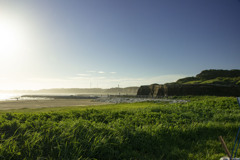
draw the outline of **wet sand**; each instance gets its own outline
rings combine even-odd
[[[108,104],[110,103],[102,102],[98,102],[91,99],[51,99],[49,100],[22,100],[16,101],[18,100],[10,101],[0,101],[0,110],[20,109],[27,108],[31,109],[38,108],[43,108],[56,107],[75,106],[82,106],[101,105]]]

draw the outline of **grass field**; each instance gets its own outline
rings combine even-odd
[[[0,112],[0,159],[6,160],[15,159],[51,159],[87,160],[94,159],[104,160],[109,159],[124,159],[141,160],[146,159],[169,160],[176,159],[181,160],[206,159],[210,160],[217,159],[225,155],[217,136],[222,135],[229,149],[232,149],[234,141],[240,123],[240,111],[236,99],[231,97],[174,97],[191,100],[186,103],[160,103],[148,102],[129,104],[122,104],[82,107],[70,107],[16,110]]]

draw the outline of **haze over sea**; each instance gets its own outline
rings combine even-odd
[[[19,94],[7,94],[3,93],[5,94],[1,93],[0,94],[0,101],[11,100],[18,100],[15,98],[22,96]]]
[[[0,93],[0,101],[14,101],[31,100],[49,100],[57,98],[66,99],[70,98],[70,100],[72,96],[76,97],[94,97],[98,96],[105,97],[106,95],[107,94],[93,93],[92,94],[86,93]]]
[[[31,95],[28,97],[21,97],[24,95],[26,95],[26,94],[27,93],[23,94],[5,93],[0,93],[0,101],[16,101],[21,100],[19,101],[24,100],[47,100],[52,98],[42,97],[30,97],[35,95],[48,96],[69,96],[73,94],[59,94],[61,93],[57,94],[27,94],[27,95]]]

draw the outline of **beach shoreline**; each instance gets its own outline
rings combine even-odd
[[[83,106],[102,105],[106,104],[110,104],[110,103],[95,101],[94,101],[91,99],[48,99],[46,100],[14,100],[0,101],[0,110],[4,110],[21,109],[28,109],[45,108],[60,107]]]

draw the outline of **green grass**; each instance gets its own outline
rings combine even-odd
[[[55,159],[84,160],[97,159],[101,160],[110,159],[136,159],[140,160],[147,159],[177,159],[182,160],[191,159],[218,159],[225,155],[217,136],[222,135],[227,144],[228,148],[232,148],[234,139],[238,129],[240,120],[240,111],[236,99],[231,97],[171,97],[174,99],[187,99],[191,102],[174,104],[147,102],[142,103],[109,105],[85,107],[69,107],[34,109],[29,109],[9,111],[2,111],[0,114],[0,159],[6,160],[13,159]]]
[[[190,81],[183,84],[201,84],[203,82],[200,80],[196,80],[194,81]]]
[[[212,84],[227,85],[240,85],[240,77],[217,77],[217,78],[205,80],[203,79],[194,80],[190,80],[182,83],[185,84]]]

